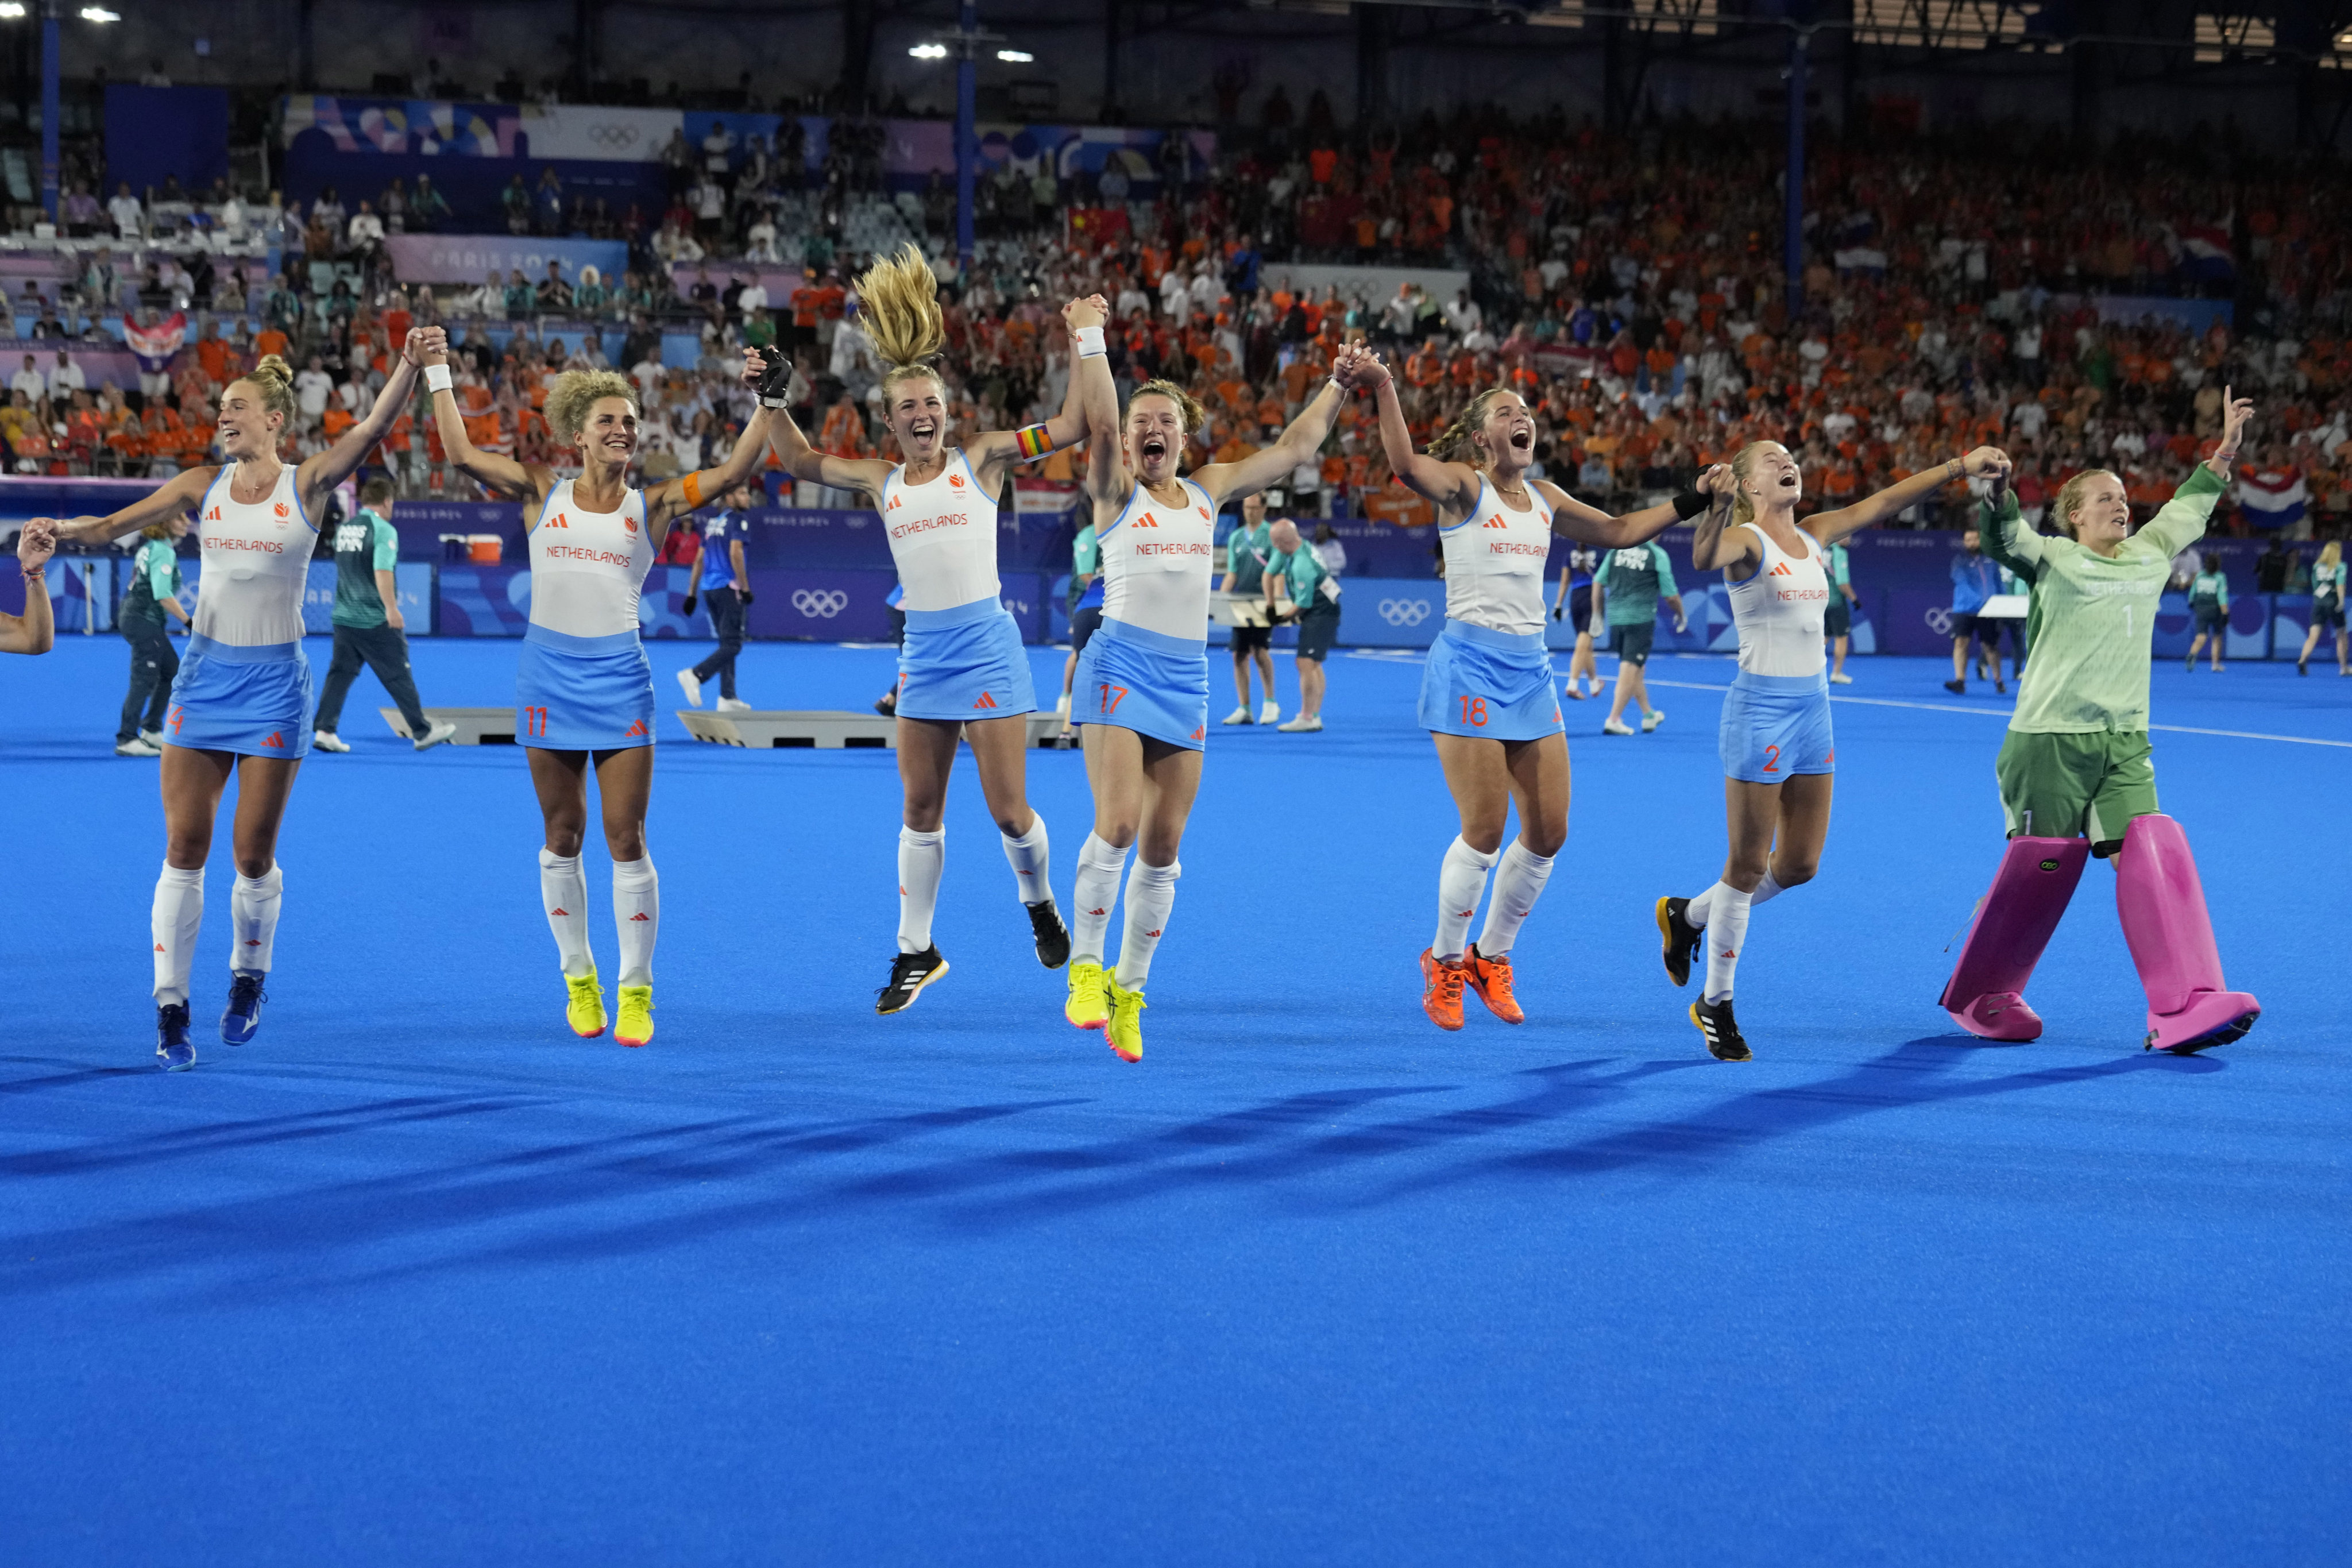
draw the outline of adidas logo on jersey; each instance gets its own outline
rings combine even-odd
[[[1774,575],[1790,575],[1794,574],[1790,567],[1786,562],[1775,564],[1769,574]]]
[[[261,743],[267,747],[283,749],[284,743],[281,735],[278,732],[273,731]]]
[[[625,737],[640,737],[647,735],[647,731],[643,721],[639,721],[633,722],[629,728],[624,732]]]
[[[1138,521],[1137,526],[1140,528],[1156,528],[1160,526],[1154,515],[1148,511]]]
[[[1507,520],[1498,517],[1491,520],[1482,526],[1488,529],[1505,529],[1508,527]]]
[[[552,528],[568,528],[567,514],[558,513],[546,526]]]
[[[215,506],[205,514],[205,521],[223,521],[223,512],[221,507]]]
[[[631,922],[637,922],[649,921],[650,917],[642,911],[631,916]]]
[[[1205,726],[1196,728],[1190,738],[1197,742],[1205,740]]]
[[[991,694],[983,692],[981,696],[972,705],[974,710],[987,709],[992,710],[999,707]]]

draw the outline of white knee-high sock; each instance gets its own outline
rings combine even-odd
[[[1152,867],[1138,857],[1127,877],[1125,918],[1121,947],[1114,975],[1116,984],[1128,991],[1142,990],[1148,980],[1151,963],[1171,910],[1181,863]]]
[[[1021,902],[1033,905],[1052,899],[1049,876],[1050,851],[1047,829],[1041,814],[1033,813],[1032,825],[1022,836],[1003,835],[1004,854],[1016,877]]]
[[[1719,882],[1713,885],[1691,900],[1685,915],[1686,921],[1695,927],[1703,927],[1707,924],[1715,894],[1724,886]],[[1748,896],[1750,907],[1763,903],[1785,889],[1768,872],[1759,885]]]
[[[1110,913],[1117,902],[1121,875],[1125,868],[1129,847],[1115,847],[1090,831],[1078,854],[1074,888],[1074,906],[1067,916],[1073,942],[1072,962],[1102,963]]]
[[[617,984],[625,986],[649,986],[652,983],[652,959],[657,939],[660,912],[657,874],[649,855],[634,861],[614,861],[613,867],[614,908],[619,939],[620,966]]]
[[[275,865],[258,879],[237,874],[233,884],[231,908],[233,943],[231,957],[232,971],[268,973],[271,970],[275,934],[282,902],[282,868]]]
[[[1494,878],[1493,891],[1485,924],[1476,943],[1481,953],[1487,958],[1507,955],[1522,925],[1535,905],[1553,868],[1554,858],[1536,856],[1515,838],[1503,851]]]
[[[1714,896],[1705,947],[1707,963],[1703,995],[1707,1002],[1720,1002],[1732,995],[1734,975],[1739,952],[1744,945],[1753,896],[1719,883],[1712,889]]]
[[[932,924],[944,862],[944,829],[920,833],[902,826],[898,835],[898,870],[901,909],[897,940],[898,951],[907,953],[922,952],[932,946]]]
[[[179,868],[164,863],[153,896],[151,925],[153,945],[153,994],[159,1005],[186,1003],[194,952],[201,926],[204,899],[204,868]]]
[[[1438,894],[1438,924],[1431,950],[1438,960],[1450,963],[1462,959],[1467,943],[1469,925],[1484,890],[1487,874],[1500,858],[1498,853],[1480,854],[1458,836],[1449,846],[1442,861]]]
[[[538,855],[543,909],[558,948],[563,974],[576,979],[593,973],[594,965],[588,937],[586,886],[579,857],[559,857],[542,846]]]

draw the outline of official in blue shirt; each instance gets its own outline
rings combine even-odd
[[[1999,566],[1982,552],[1979,531],[1971,526],[1962,532],[1962,552],[1954,557],[1949,570],[1953,585],[1949,628],[1952,640],[1953,679],[1945,683],[1946,689],[1957,695],[1965,693],[1967,658],[1969,644],[1979,637],[1977,612],[2000,590]],[[1998,627],[1986,627],[1986,631],[1997,634]]]
[[[696,589],[688,594],[684,607],[688,617],[694,613],[698,595],[706,604],[719,646],[716,651],[691,669],[678,672],[677,679],[690,705],[702,706],[702,684],[716,676],[720,683],[719,711],[744,711],[751,706],[736,695],[736,660],[742,646],[746,607],[753,601],[744,562],[744,541],[748,536],[752,491],[747,484],[727,494],[725,509],[711,515],[702,525],[701,550]]]

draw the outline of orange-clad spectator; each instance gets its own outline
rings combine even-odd
[[[1443,377],[1444,359],[1435,338],[1427,340],[1408,357],[1405,366],[1405,379],[1411,386],[1423,389],[1436,385]]]
[[[1248,439],[1244,431],[1237,428],[1223,443],[1215,448],[1212,460],[1218,463],[1236,463],[1255,454],[1260,449],[1257,445]]]
[[[853,400],[845,392],[827,412],[820,430],[817,445],[820,450],[838,458],[854,458],[865,456],[867,448],[865,418]]]
[[[272,326],[267,326],[254,338],[254,351],[257,363],[261,357],[274,354],[284,357],[291,353],[289,341],[284,332]]]
[[[196,357],[205,375],[216,384],[226,385],[232,378],[233,354],[230,343],[217,336],[215,322],[207,321],[195,348]]]
[[[321,427],[326,439],[331,443],[338,439],[357,422],[356,417],[337,400],[331,400],[322,416]]]

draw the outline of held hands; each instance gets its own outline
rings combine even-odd
[[[2000,460],[1989,473],[1990,483],[1990,499],[1998,506],[2008,489],[2013,470],[2013,464],[2004,452]]]
[[[1699,475],[1694,486],[1696,491],[1710,498],[1713,510],[1720,510],[1728,506],[1736,497],[1737,482],[1734,471],[1729,464],[1718,463],[1710,466]]]
[[[403,351],[404,356],[413,356],[413,362],[423,368],[447,363],[447,342],[446,328],[434,326],[412,329]]]
[[[2000,448],[1988,446],[1976,448],[1965,454],[1960,460],[1964,474],[1969,479],[1987,478],[1998,469],[2005,473],[2011,464],[2007,453]]]
[[[1332,371],[1333,379],[1351,391],[1376,391],[1391,381],[1390,370],[1376,353],[1360,343],[1349,343],[1342,346],[1335,357]]]
[[[43,571],[57,548],[58,526],[54,519],[37,518],[27,522],[19,534],[16,549],[20,568],[28,577]]]
[[[1065,323],[1073,337],[1081,330],[1104,326],[1108,317],[1108,305],[1101,295],[1071,300],[1062,308]]]

